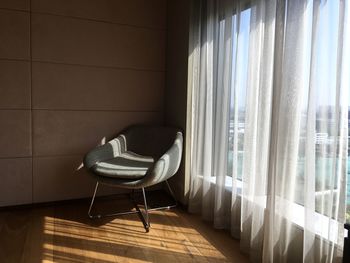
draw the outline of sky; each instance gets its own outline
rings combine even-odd
[[[319,10],[318,19],[318,23],[316,27],[312,27],[313,1],[309,1],[308,6],[305,11],[308,17],[306,25],[307,29],[306,43],[312,43],[312,29],[314,30],[315,38],[313,43],[315,52],[314,61],[316,66],[314,67],[316,94],[316,102],[318,106],[335,105],[335,91],[336,87],[337,61],[338,32],[339,26],[339,1],[335,0],[328,1],[322,0]],[[243,109],[245,105],[248,65],[249,41],[251,10],[247,9],[240,13],[240,26],[238,32],[238,40],[233,42],[233,46],[234,54],[237,47],[237,67],[233,67],[232,81],[234,81],[234,73],[236,70],[236,79],[238,95],[238,107]],[[344,62],[343,67],[343,77],[342,81],[344,88],[347,88],[347,92],[344,90],[342,95],[346,94],[346,97],[341,96],[342,104],[349,105],[350,99],[350,85],[349,81],[350,71],[350,57],[349,53],[350,45],[349,37],[350,31],[349,25],[345,33],[343,55]],[[305,90],[304,103],[306,108],[307,102],[307,94],[309,85],[309,81],[305,79]],[[349,3],[345,11],[347,22],[349,15]],[[311,45],[305,48],[310,50],[304,53],[311,54],[310,49]],[[231,96],[231,109],[233,106],[233,96]],[[305,64],[310,59],[310,57],[305,57]]]

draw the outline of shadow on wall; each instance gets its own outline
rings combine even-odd
[[[34,160],[34,167],[39,175],[46,174],[47,176],[34,183],[35,194],[34,197],[34,203],[73,199],[88,197],[92,195],[95,182],[83,165],[83,160],[84,154],[80,155],[66,156],[62,156],[55,158],[45,158],[44,161],[38,160],[40,161]],[[100,195],[107,195],[126,192],[119,189],[108,187],[102,187],[101,190]],[[103,136],[95,145],[97,146],[105,143],[107,139]]]

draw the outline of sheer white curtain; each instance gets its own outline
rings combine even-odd
[[[350,80],[350,29],[349,25],[350,3],[346,0],[261,0],[257,1],[207,0],[192,0],[189,66],[189,80],[191,92],[191,110],[189,131],[191,135],[191,181],[189,207],[190,212],[200,212],[205,220],[213,220],[215,228],[229,228],[234,237],[240,238],[242,250],[249,253],[252,261],[275,262],[334,262],[341,261],[343,245],[346,202],[346,183],[348,151],[348,113]]]

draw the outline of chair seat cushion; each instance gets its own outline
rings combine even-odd
[[[99,162],[92,167],[92,170],[97,174],[103,176],[122,179],[139,179],[145,176],[148,170],[152,167],[154,163],[154,158],[147,156],[143,156],[130,151],[126,151],[117,157]]]

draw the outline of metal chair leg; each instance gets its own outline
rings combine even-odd
[[[98,188],[99,184],[97,181],[95,188],[93,196],[91,202],[88,212],[88,215],[90,219],[100,219],[104,217],[117,216],[124,215],[140,213],[137,211],[133,211],[121,212],[109,214],[103,214],[105,215],[98,214],[94,214],[96,215],[91,214],[91,210],[92,210],[96,195]]]
[[[177,206],[178,203],[174,193],[170,186],[168,182],[168,180],[165,181],[169,191],[172,197],[175,202],[175,204],[170,207],[173,207]]]
[[[143,199],[144,203],[144,214],[141,210],[135,200],[134,197],[135,190],[133,189],[132,188],[131,198],[136,208],[136,211],[119,212],[110,214],[103,214],[105,215],[98,214],[94,215],[90,213],[93,207],[98,188],[99,184],[98,181],[96,184],[93,195],[88,212],[88,214],[89,218],[94,219],[99,219],[105,217],[116,216],[132,214],[139,214],[140,218],[142,221],[144,225],[146,232],[149,232],[150,224],[149,215],[149,211],[153,211],[160,210],[169,209],[177,206],[177,201],[173,192],[167,180],[166,179],[166,184],[171,195],[174,200],[175,203],[167,206],[158,207],[152,208],[148,208],[147,200],[146,195],[145,188],[142,188]]]
[[[145,190],[146,189],[142,188],[143,197],[145,209],[146,215],[146,221],[149,225],[149,219],[148,210],[146,197]]]
[[[143,198],[144,203],[144,207],[145,215],[143,213],[136,202],[135,201],[135,206],[138,212],[139,212],[140,218],[142,221],[144,225],[146,232],[149,232],[150,225],[148,209],[147,201],[146,196],[145,190],[146,189],[142,188]]]
[[[88,212],[89,219],[90,218],[101,218],[101,215],[95,215],[97,216],[91,215],[91,211],[94,203],[95,198],[99,184],[97,181],[94,191],[94,192],[90,205]]]
[[[174,193],[169,184],[167,180],[165,182],[167,186],[171,196],[173,199],[174,203],[166,206],[152,208],[148,209],[148,211],[152,211],[163,210],[170,209],[176,207],[178,203],[177,204],[177,200]]]

